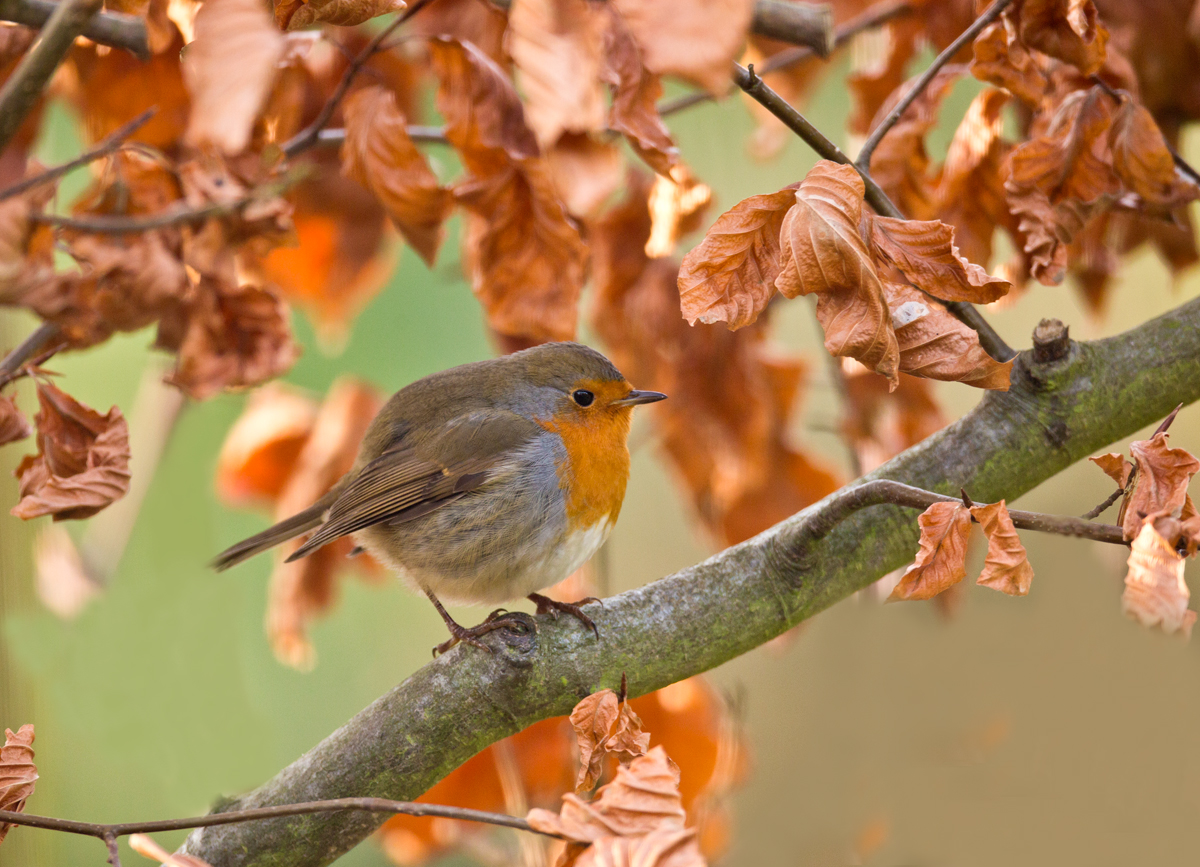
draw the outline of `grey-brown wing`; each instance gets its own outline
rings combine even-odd
[[[506,457],[543,431],[533,422],[507,411],[486,409],[459,417],[421,443],[404,436],[360,469],[332,504],[323,523],[309,539],[289,557],[289,561],[302,557],[337,538],[378,523],[411,520],[456,500],[485,483]]]

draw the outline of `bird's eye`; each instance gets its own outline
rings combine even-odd
[[[591,391],[580,389],[573,392],[572,396],[575,402],[581,407],[587,407],[591,405],[596,397]]]

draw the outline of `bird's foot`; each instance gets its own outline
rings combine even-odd
[[[529,628],[529,621],[509,614],[505,609],[496,609],[479,625],[470,628],[464,627],[452,620],[447,620],[447,625],[452,637],[433,648],[433,656],[436,657],[448,651],[460,642],[474,646],[489,653],[493,652],[491,647],[479,640],[482,636],[499,629],[510,629],[519,633],[527,632]]]
[[[567,613],[578,619],[581,623],[592,630],[598,640],[599,636],[598,629],[592,619],[582,611],[582,606],[592,603],[599,603],[603,607],[603,601],[596,597],[587,597],[575,603],[560,602],[537,593],[531,593],[527,598],[536,604],[536,613],[540,615],[549,613],[553,618],[557,619],[559,612]]]

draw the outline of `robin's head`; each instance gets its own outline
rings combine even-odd
[[[519,397],[520,405],[513,408],[533,418],[544,420],[553,419],[589,426],[608,420],[625,422],[626,427],[632,406],[663,400],[667,396],[658,392],[635,390],[617,369],[604,355],[585,345],[569,342],[543,344],[511,355],[507,360],[513,367],[514,379],[524,384]]]

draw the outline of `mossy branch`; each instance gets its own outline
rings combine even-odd
[[[484,747],[539,720],[567,713],[581,697],[603,687],[616,687],[625,672],[631,695],[640,695],[710,669],[760,645],[912,559],[919,531],[913,510],[890,504],[868,506],[824,531],[824,517],[843,490],[754,538],[688,569],[609,599],[595,614],[601,640],[568,619],[539,621],[537,634],[492,633],[492,655],[460,647],[423,667],[256,791],[221,806],[221,811],[351,796],[412,800]],[[1199,298],[1116,338],[1064,346],[1062,356],[1039,362],[1027,351],[1015,361],[1010,392],[989,392],[973,412],[878,469],[866,479],[885,478],[953,496],[965,487],[977,501],[1012,500],[1079,460],[1165,416],[1175,405],[1200,400],[1200,302]],[[327,864],[373,832],[382,817],[348,812],[278,819],[253,825],[205,828],[190,835],[184,849],[218,867],[253,865],[308,867]]]

